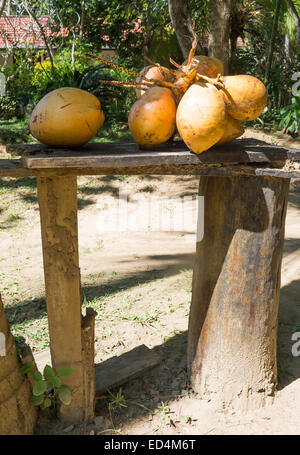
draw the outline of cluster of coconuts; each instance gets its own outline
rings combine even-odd
[[[187,67],[187,62],[183,63],[176,72],[158,65],[149,65],[140,73],[149,79],[170,82],[171,88],[154,85],[143,90],[136,90],[138,99],[133,105],[129,114],[129,126],[134,139],[141,148],[148,149],[165,142],[172,137],[177,127],[179,133],[186,145],[195,153],[201,153],[214,145],[227,143],[240,136],[244,133],[242,122],[254,120],[261,114],[267,103],[267,92],[263,83],[258,78],[248,75],[223,76],[223,66],[221,60],[204,56],[197,56],[192,59],[197,66],[197,74],[205,76],[202,81],[200,76],[185,85],[179,81],[188,81],[187,72],[180,71]],[[142,83],[142,79],[137,81]]]
[[[137,144],[143,149],[150,149],[169,140],[177,130],[185,143],[194,153],[201,153],[214,145],[227,143],[242,135],[244,131],[242,122],[254,120],[261,114],[267,102],[267,93],[264,84],[255,77],[248,75],[223,76],[223,65],[219,59],[203,56],[196,56],[187,60],[174,71],[157,64],[148,66],[142,70],[135,86],[138,100],[134,103],[130,111],[128,121],[131,132]],[[29,130],[34,137],[44,144],[55,147],[80,147],[92,139],[104,122],[104,116],[99,99],[85,90],[69,87],[64,87],[51,92],[41,99],[32,112],[29,122]]]

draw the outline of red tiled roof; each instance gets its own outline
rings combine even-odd
[[[26,47],[45,48],[46,46],[39,27],[31,17],[27,16],[2,16],[0,19],[0,49],[3,49],[11,47],[24,48]],[[46,36],[47,37],[52,36],[56,34],[56,36],[61,35],[67,36],[68,34],[67,30],[62,28],[57,32],[51,31],[50,16],[42,16],[38,18]],[[143,27],[141,24],[141,20],[139,17],[134,24],[132,29],[123,32],[123,36],[121,40],[126,40],[129,33],[138,33],[142,32]],[[242,47],[248,42],[247,37],[244,43],[241,38],[238,38],[237,47]],[[202,46],[207,46],[208,39],[208,35],[200,40]],[[103,35],[102,40],[109,42],[110,40],[109,35]],[[101,18],[96,19],[101,21]]]
[[[31,46],[38,48],[45,48],[45,43],[39,27],[31,17],[27,16],[2,16],[0,19],[0,48],[16,47],[21,48]],[[50,20],[49,16],[39,17],[39,22],[43,28],[46,37],[53,35],[50,25]],[[58,34],[62,33],[67,34],[62,28]]]

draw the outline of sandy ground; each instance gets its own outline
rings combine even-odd
[[[194,177],[155,177],[147,176],[143,178],[83,177],[78,178],[80,263],[85,303],[96,308],[98,312],[96,328],[96,364],[116,355],[121,355],[142,344],[158,352],[162,359],[160,365],[142,376],[124,385],[121,390],[112,390],[113,396],[106,395],[97,399],[95,424],[84,427],[66,428],[43,417],[38,433],[99,434],[300,434],[300,404],[298,397],[300,390],[300,357],[291,356],[292,334],[300,330],[300,183],[293,181],[290,191],[286,226],[279,319],[278,356],[279,386],[273,403],[261,409],[242,414],[231,411],[218,411],[213,403],[195,396],[188,386],[186,374],[186,336],[191,289],[191,272],[195,252],[196,202],[198,179]],[[0,217],[0,239],[1,243],[0,266],[1,291],[16,337],[23,336],[36,352],[48,346],[45,310],[39,217],[35,188],[30,184],[27,189],[21,191],[18,200],[8,201],[1,194]],[[300,149],[300,142],[281,135],[275,136],[248,129],[245,135]],[[121,228],[115,217],[118,190],[128,193],[128,204],[122,207],[122,220],[126,209],[129,226]],[[152,198],[168,199],[170,195],[176,197],[172,206],[162,203],[161,212],[146,220]],[[182,222],[182,202],[184,196],[189,223]],[[153,230],[145,231],[150,222]],[[17,211],[19,218],[11,216]],[[142,231],[135,231],[137,224]]]

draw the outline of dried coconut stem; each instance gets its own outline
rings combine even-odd
[[[224,83],[220,74],[215,78],[210,78],[201,74],[197,73],[196,80],[201,80],[201,79],[213,85],[217,88],[220,89],[224,89]]]
[[[169,60],[172,65],[178,69],[181,69],[181,65],[180,65],[171,58]]]
[[[153,86],[153,85],[154,84],[142,82],[144,83],[133,82],[119,81],[114,81],[100,80],[97,82],[104,84],[114,86],[119,86],[127,88],[135,88],[146,89]]]
[[[136,73],[127,69],[114,64],[113,63],[99,57],[95,57],[88,54],[88,56],[104,63],[116,69],[122,70],[123,71],[136,77],[140,78],[144,81],[148,83],[152,83],[156,85],[168,88],[175,88],[174,84],[164,81],[159,81],[155,79],[149,79],[142,75],[138,73]],[[114,81],[117,82],[122,82],[120,81]]]

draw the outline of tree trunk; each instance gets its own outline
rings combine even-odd
[[[31,386],[27,377],[20,372],[21,363],[16,348],[15,341],[10,331],[9,325],[5,315],[3,304],[0,295],[0,435],[25,435],[33,433],[37,417],[37,407],[30,404],[31,390]]]
[[[193,280],[193,291],[189,323],[188,364],[191,383],[194,390],[201,395],[215,400],[222,407],[232,407],[245,411],[252,408],[259,407],[272,400],[277,381],[276,350],[278,305],[280,289],[280,276],[289,180],[265,177],[201,177],[199,194],[205,197],[204,238],[197,246]]]
[[[4,11],[6,4],[6,0],[2,0],[1,4],[0,5],[0,17],[1,17]]]
[[[81,8],[80,21],[80,25],[79,36],[81,40],[83,37],[85,22],[86,11],[85,10],[85,0],[81,0]]]
[[[278,24],[279,18],[280,8],[281,4],[281,0],[276,0],[276,7],[273,24],[270,41],[270,45],[268,55],[266,67],[265,76],[264,82],[267,83],[269,78],[271,69],[274,51],[275,41]]]
[[[290,40],[289,35],[290,34],[286,33],[284,39],[284,46],[285,64],[285,65],[287,69],[289,64],[290,58]]]
[[[230,25],[230,21],[232,5],[232,0],[211,0],[210,5],[211,10],[210,31],[208,47],[208,55],[219,59],[223,62],[224,68],[224,74],[228,74],[229,62],[229,45]]]
[[[178,42],[184,58],[185,59],[187,58],[192,47],[193,39],[193,29],[192,20],[189,9],[188,5],[188,1],[176,0],[168,0],[168,4],[171,21],[175,31]]]
[[[286,0],[286,2],[294,20],[296,28],[297,36],[297,42],[300,46],[300,17],[294,4],[292,0]]]

